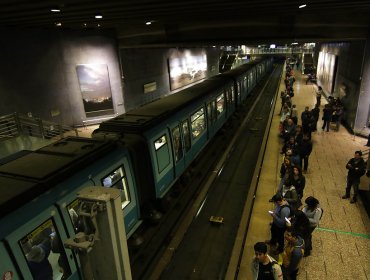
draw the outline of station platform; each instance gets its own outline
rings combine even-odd
[[[370,264],[369,260],[370,246],[370,220],[360,199],[354,204],[350,204],[349,200],[340,198],[345,192],[347,170],[344,165],[353,157],[356,150],[367,150],[365,138],[353,136],[342,125],[338,132],[334,131],[327,132],[322,130],[322,110],[326,101],[322,96],[318,126],[318,131],[312,133],[313,150],[309,159],[309,167],[306,175],[306,184],[303,201],[308,196],[315,196],[325,211],[318,227],[313,233],[313,249],[310,256],[304,258],[299,271],[298,279],[302,280],[327,279],[370,279]],[[253,246],[256,242],[270,240],[270,230],[269,223],[273,220],[267,211],[274,208],[273,203],[267,202],[275,193],[280,180],[279,172],[283,157],[280,153],[283,142],[278,135],[278,130],[280,118],[279,114],[281,102],[277,100],[261,172],[249,227],[239,269],[238,279],[252,279],[251,268],[251,261],[254,256]],[[316,95],[317,85],[313,84],[306,85],[306,76],[294,71],[295,79],[294,88],[295,96],[291,99],[297,107],[300,125],[300,115],[306,105],[312,110],[316,102]],[[360,188],[369,189],[369,179],[366,175],[361,178]],[[282,78],[279,92],[286,89]]]

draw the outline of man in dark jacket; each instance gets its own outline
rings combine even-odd
[[[344,199],[350,198],[350,194],[351,188],[353,185],[354,193],[353,197],[351,201],[351,203],[355,203],[357,201],[358,189],[359,189],[360,177],[364,175],[366,169],[366,165],[362,157],[362,152],[360,151],[356,151],[354,157],[355,158],[350,159],[346,166],[348,170],[347,181],[346,192],[344,196],[341,197]]]
[[[306,172],[307,172],[308,168],[308,163],[309,157],[312,151],[312,142],[307,134],[304,134],[303,137],[301,144],[299,147],[299,151],[301,162],[301,167],[303,167],[303,171]],[[303,164],[302,166],[302,162],[303,160]]]

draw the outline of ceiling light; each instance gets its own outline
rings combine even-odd
[[[152,23],[153,22],[149,21],[145,23],[147,25],[151,25]]]
[[[97,27],[100,27],[100,24],[97,24]]]
[[[53,12],[58,13],[56,12],[60,12],[62,11],[58,8],[53,8],[49,11]]]
[[[102,14],[96,14],[95,17],[97,19],[102,19],[103,18]]]
[[[294,42],[292,43],[290,44],[292,45],[298,45],[298,42]]]
[[[58,26],[62,26],[62,23],[60,22],[56,22],[55,25]]]
[[[299,6],[300,9],[306,7],[308,5],[305,4],[303,4]]]

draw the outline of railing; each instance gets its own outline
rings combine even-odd
[[[0,140],[8,139],[22,135],[32,136],[41,138],[45,139],[49,139],[57,137],[63,138],[65,133],[70,131],[74,131],[75,135],[78,136],[78,132],[75,128],[68,126],[54,123],[37,118],[30,117],[16,113],[6,115],[0,117]]]
[[[291,48],[287,47],[285,48],[251,48],[247,50],[246,54],[294,54],[309,53],[313,53],[315,49],[311,48]]]

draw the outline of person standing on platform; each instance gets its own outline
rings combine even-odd
[[[289,228],[288,228],[285,234],[285,238],[287,242],[282,255],[283,257],[283,263],[282,267],[284,279],[289,280],[296,280],[298,275],[299,267],[304,255],[304,242],[303,237],[299,236],[297,232]]]
[[[318,91],[316,93],[316,105],[320,106],[321,104],[321,97],[323,93],[323,91],[321,86],[318,86]]]
[[[317,124],[319,117],[320,112],[319,105],[316,104],[314,108],[311,111],[311,113],[313,117],[313,122],[312,131],[317,131]]]
[[[326,131],[329,132],[329,128],[332,115],[332,111],[328,104],[325,104],[323,111],[323,118],[322,116],[323,124],[322,128],[324,131],[326,126]]]
[[[255,257],[252,262],[252,268],[251,266],[253,276],[252,280],[283,280],[283,276],[282,271],[280,265],[276,261],[276,260],[267,254],[267,247],[266,243],[262,242],[258,242],[254,245]]]
[[[308,170],[309,161],[309,157],[312,151],[312,142],[307,134],[304,134],[301,143],[298,147],[301,161],[301,167],[302,167],[304,172],[307,172]],[[303,165],[302,163],[303,160]]]
[[[278,244],[276,251],[278,254],[283,252],[284,248],[284,235],[286,228],[286,222],[285,218],[288,218],[291,214],[291,210],[287,201],[283,198],[281,194],[275,194],[272,200],[277,204],[274,210],[268,213],[273,217],[273,221],[271,225],[271,239],[266,242],[272,246],[276,246]]]
[[[319,201],[315,198],[311,196],[308,196],[305,201],[305,205],[302,210],[302,211],[307,217],[309,221],[310,225],[310,229],[308,237],[305,241],[305,249],[304,256],[309,256],[311,252],[312,248],[312,234],[315,229],[318,225],[322,215],[323,211],[319,204]]]
[[[344,196],[341,197],[344,199],[350,198],[350,194],[351,188],[353,185],[354,193],[353,197],[350,202],[351,203],[355,203],[357,200],[357,198],[359,186],[361,176],[365,175],[366,169],[366,165],[362,157],[362,152],[360,151],[356,151],[354,157],[355,158],[350,159],[346,166],[348,170],[346,192]]]
[[[370,147],[370,133],[368,136],[367,144],[363,145],[365,146]]]

